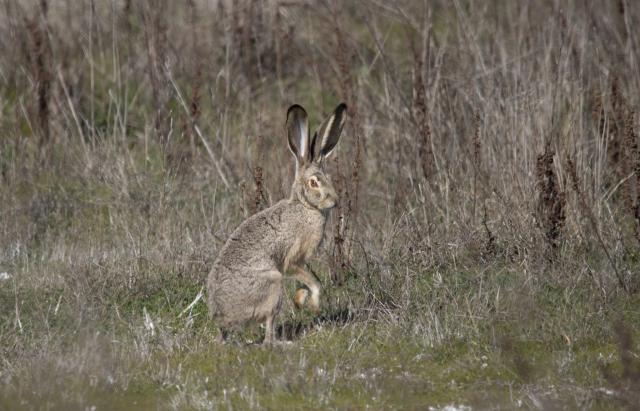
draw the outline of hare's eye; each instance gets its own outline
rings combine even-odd
[[[314,188],[318,188],[318,181],[314,178],[313,178],[309,180],[309,183],[310,187]]]

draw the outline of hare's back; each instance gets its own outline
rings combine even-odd
[[[273,206],[253,215],[247,219],[234,230],[219,253],[214,266],[222,266],[233,270],[245,267],[254,267],[265,264],[265,260],[269,260],[277,250],[281,233],[286,217],[286,208],[283,200]],[[269,267],[261,267],[265,269]]]

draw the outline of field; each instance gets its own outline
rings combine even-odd
[[[5,0],[0,9],[0,409],[355,409],[481,410],[486,409],[637,409],[640,401],[640,97],[640,3],[631,0],[449,1],[327,1]],[[286,282],[286,298],[277,321],[278,337],[288,342],[268,349],[260,345],[265,330],[256,324],[233,334],[226,346],[214,343],[218,332],[204,305],[205,281],[218,252],[233,229],[247,217],[289,195],[294,168],[284,129],[287,106],[300,103],[308,110],[313,129],[342,100],[349,105],[349,117],[337,150],[327,165],[341,199],[327,224],[324,242],[309,267],[324,284],[319,314],[293,307],[294,282]]]

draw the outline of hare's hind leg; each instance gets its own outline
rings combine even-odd
[[[271,315],[266,318],[265,325],[265,337],[263,341],[263,345],[266,346],[274,345],[273,344],[275,340],[274,333],[275,335],[274,324],[274,319],[275,315]]]
[[[275,271],[266,275],[271,280],[264,294],[265,298],[258,308],[258,316],[264,318],[265,322],[265,337],[262,345],[273,345],[276,341],[274,320],[280,309],[282,298],[282,287],[281,280],[282,276],[279,271]]]
[[[310,304],[311,309],[315,312],[319,311],[320,298],[320,283],[316,276],[300,267],[295,267],[293,270],[293,278],[303,283],[307,287],[298,289],[295,296],[294,301],[298,308],[302,307],[306,301],[309,292],[311,293]]]

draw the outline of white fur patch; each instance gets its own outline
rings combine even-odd
[[[299,142],[300,158],[302,159],[306,158],[307,154],[308,146],[308,125],[304,122],[300,122],[298,126],[299,136]]]

